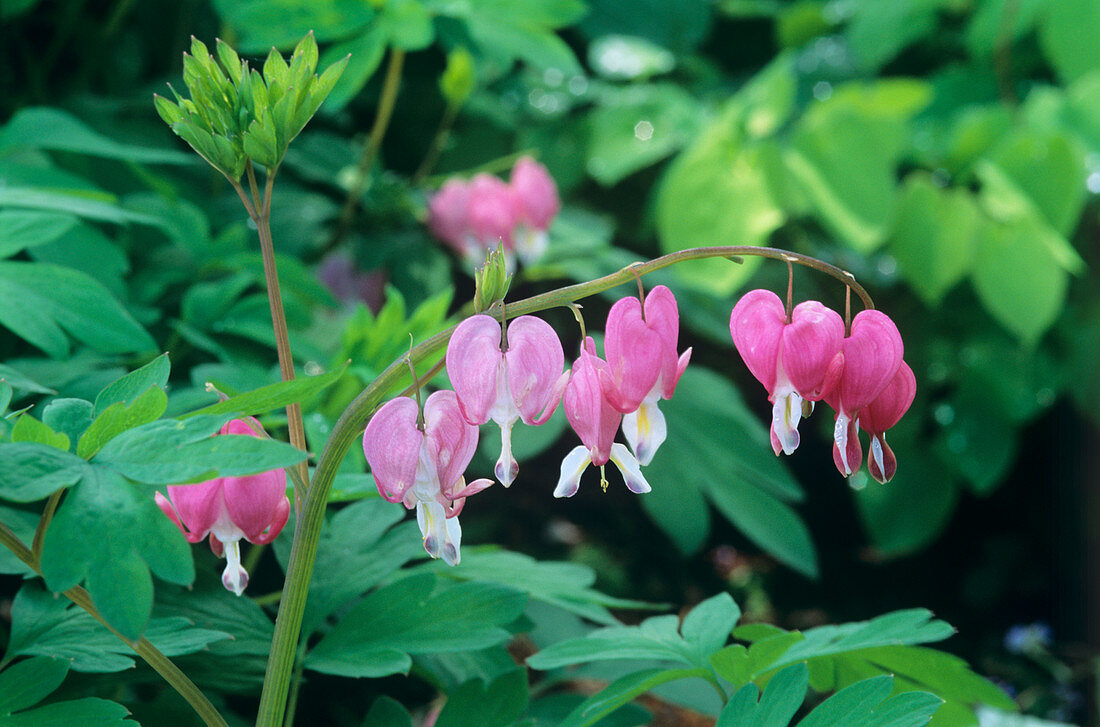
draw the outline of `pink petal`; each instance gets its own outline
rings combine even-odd
[[[606,464],[610,456],[610,450],[622,416],[605,400],[600,382],[602,370],[605,377],[607,364],[596,355],[594,339],[587,337],[585,346],[572,368],[572,373],[563,398],[563,406],[567,419],[590,453],[592,462],[597,466]]]
[[[457,326],[449,342],[446,355],[446,369],[457,397],[460,409],[467,422],[474,424],[482,424],[488,421],[490,411],[498,395],[497,388],[500,368],[502,364],[501,341],[501,327],[497,320],[487,315],[479,314],[466,319]]]
[[[497,177],[486,174],[479,174],[472,179],[469,188],[469,197],[466,220],[469,232],[485,247],[495,248],[499,240],[503,241],[506,248],[511,248],[513,231],[518,221],[518,203],[511,188]]]
[[[776,366],[782,332],[786,322],[785,309],[778,296],[767,290],[758,289],[749,292],[740,299],[731,312],[730,329],[734,345],[751,372],[770,394],[774,390],[776,382]]]
[[[478,441],[478,428],[466,421],[461,412],[456,394],[448,390],[440,390],[430,395],[423,406],[426,425],[425,436],[429,454],[437,469],[440,486],[443,491],[449,491],[462,476],[476,449]]]
[[[900,335],[894,323],[884,314],[877,310],[863,310],[853,319],[850,336],[843,340],[844,369],[837,387],[842,408],[853,415],[873,401],[892,379],[902,361],[903,347]],[[837,391],[830,394],[830,401],[837,397]]]
[[[915,376],[909,365],[903,361],[891,381],[874,400],[863,409],[860,415],[861,426],[872,434],[882,433],[894,426],[909,408],[915,398],[916,386]]]
[[[604,392],[610,404],[621,413],[636,411],[641,402],[655,386],[662,370],[663,341],[660,334],[642,318],[642,306],[636,297],[630,296],[621,299],[614,304],[608,314],[604,346],[611,379],[604,379]]]
[[[519,203],[521,217],[529,226],[544,231],[561,208],[556,185],[546,168],[531,157],[525,156],[518,160],[511,173],[510,183]]]
[[[871,453],[868,459],[868,468],[872,477],[880,483],[885,484],[891,480],[896,473],[897,463],[896,457],[892,450],[886,442],[884,433],[872,434],[871,447]]]
[[[672,291],[665,286],[657,285],[647,294],[644,306],[646,324],[657,333],[661,341],[661,367],[659,377],[662,398],[667,399],[671,398],[680,377],[685,369],[690,358],[690,348],[681,355],[677,355],[679,323],[678,307]]]
[[[287,501],[286,492],[286,475],[284,470],[279,469],[241,477],[227,477],[223,479],[223,489],[226,507],[232,522],[243,532],[249,541],[255,542],[261,535],[275,520],[281,505]]]
[[[824,393],[830,363],[840,351],[844,335],[844,324],[839,314],[816,301],[805,301],[794,308],[791,323],[783,327],[779,351],[779,361],[789,381],[803,398],[812,401],[820,400]]]
[[[564,356],[562,346],[554,329],[543,320],[532,316],[520,316],[508,324],[508,351],[503,355],[507,362],[508,382],[512,398],[525,424],[532,424],[536,419],[549,418],[557,405],[563,390],[557,385],[563,374]]]
[[[155,502],[160,508],[180,530],[188,541],[192,543],[198,542],[203,539],[205,533],[195,533],[191,532],[184,526],[170,500],[159,492],[155,492]]]
[[[387,402],[375,413],[367,424],[363,439],[364,452],[380,494],[390,502],[400,502],[414,483],[423,435],[416,427],[418,409],[415,401],[408,397],[398,397]]]
[[[469,189],[463,180],[453,179],[446,182],[438,193],[430,200],[428,210],[428,223],[432,232],[436,237],[450,245],[460,252],[464,251],[464,238],[467,225],[467,209],[469,201]]]
[[[201,483],[186,485],[172,485],[167,487],[168,497],[183,524],[191,534],[187,539],[191,542],[197,542],[207,534],[217,521],[223,506],[222,479],[217,478]]]

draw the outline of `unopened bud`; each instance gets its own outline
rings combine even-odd
[[[502,300],[506,295],[510,286],[512,275],[507,272],[507,265],[502,243],[499,243],[496,250],[490,252],[484,265],[475,270],[475,285],[474,306],[476,312],[482,312],[498,300]]]
[[[459,48],[448,54],[447,65],[439,81],[441,93],[449,105],[458,108],[466,101],[473,91],[476,83],[476,76],[473,58],[465,48]]]

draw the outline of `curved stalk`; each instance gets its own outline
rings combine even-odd
[[[282,727],[308,590],[329,495],[338,467],[376,409],[408,372],[406,366],[417,364],[446,346],[454,330],[454,326],[427,339],[388,366],[345,410],[335,425],[321,454],[296,527],[274,634],[256,725],[260,727]],[[686,249],[644,262],[636,263],[598,279],[565,287],[508,304],[506,317],[511,318],[571,303],[635,280],[639,276],[688,260],[721,257],[759,256],[804,265],[834,277],[859,295],[866,308],[874,308],[870,296],[851,274],[837,267],[808,256],[777,249],[748,246],[723,246]],[[484,312],[496,316],[501,305],[499,301]]]
[[[186,700],[208,727],[229,727],[221,715],[194,683],[172,662],[150,642],[143,637],[135,641],[123,635],[106,622],[96,609],[88,592],[83,587],[77,586],[62,592],[66,597],[88,613],[133,650]],[[9,549],[24,563],[41,577],[41,571],[38,559],[6,525],[0,522],[0,543]]]

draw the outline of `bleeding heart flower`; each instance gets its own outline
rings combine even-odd
[[[398,397],[381,406],[368,423],[363,438],[364,452],[381,495],[390,502],[403,502],[407,509],[416,508],[425,549],[433,558],[441,558],[452,566],[460,561],[461,529],[457,518],[467,497],[479,492],[492,484],[492,480],[480,479],[466,485],[463,474],[477,446],[478,428],[464,420],[454,391],[436,391],[425,401],[423,422],[418,422],[419,409],[416,402],[408,397]]]
[[[462,255],[468,254],[467,230],[467,208],[470,196],[469,186],[461,179],[449,179],[431,199],[428,206],[428,221],[429,227],[434,235],[451,246]]]
[[[892,320],[879,310],[863,310],[853,318],[849,336],[842,340],[843,368],[835,387],[824,398],[836,411],[833,457],[838,470],[847,477],[860,468],[862,461],[862,451],[858,436],[861,410],[873,402],[892,380],[902,362],[903,346],[901,336]]]
[[[487,315],[474,315],[459,324],[451,337],[446,354],[446,368],[458,399],[460,409],[466,421],[477,426],[493,419],[501,428],[502,448],[495,469],[496,478],[507,488],[518,474],[518,465],[511,451],[511,430],[517,418],[529,425],[540,425],[547,421],[556,409],[569,376],[563,372],[564,354],[556,333],[548,323],[532,316],[521,316],[508,323],[506,338],[502,340],[500,322]]]
[[[583,443],[570,451],[563,460],[559,480],[554,492],[554,497],[570,497],[577,492],[582,474],[590,463],[603,468],[610,459],[620,471],[628,488],[635,493],[648,492],[652,489],[641,473],[638,462],[625,445],[613,441],[622,417],[606,400],[600,383],[601,377],[609,375],[606,362],[598,357],[593,339],[588,337],[579,357],[573,364],[569,381],[565,389],[563,404],[567,419]]]
[[[859,417],[860,425],[871,434],[870,456],[868,460],[868,467],[872,476],[879,482],[885,484],[895,475],[897,463],[895,455],[886,442],[885,432],[898,422],[911,405],[915,397],[916,385],[914,373],[903,360],[892,380],[873,401],[864,408]]]
[[[551,222],[560,210],[560,200],[555,182],[545,167],[530,157],[526,156],[518,160],[511,173],[510,183],[518,206],[518,227],[515,232],[515,248],[518,255],[525,264],[529,264],[542,257],[548,245],[548,232]]]
[[[196,543],[209,535],[211,549],[219,557],[226,556],[227,564],[222,576],[223,586],[240,596],[248,585],[248,575],[240,561],[239,540],[244,539],[255,544],[267,544],[275,539],[287,522],[290,508],[286,492],[286,475],[284,470],[276,469],[249,476],[217,478],[197,484],[167,486],[168,497],[156,492],[156,503],[184,534],[189,542]],[[256,420],[234,419],[221,428],[218,435],[262,436],[263,429]]]
[[[804,410],[804,402],[819,402],[834,387],[841,373],[843,361],[840,355],[845,326],[840,315],[816,301],[805,301],[794,308],[789,322],[783,304],[771,290],[752,290],[741,298],[731,313],[730,330],[735,346],[755,378],[763,384],[773,405],[770,435],[774,453],[793,454],[800,441],[797,427]]]
[[[660,285],[653,288],[646,297],[644,307],[637,298],[631,296],[618,300],[609,311],[606,327],[605,346],[607,362],[600,379],[605,399],[623,415],[623,431],[640,464],[648,465],[666,436],[667,430],[664,417],[657,404],[658,400],[671,398],[677,384],[690,359],[690,347],[681,355],[677,355],[679,315],[675,298],[667,287]]]

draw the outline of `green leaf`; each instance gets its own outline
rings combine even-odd
[[[133,669],[137,655],[128,646],[87,613],[64,598],[58,598],[42,588],[39,583],[25,583],[12,603],[12,628],[6,656],[29,655],[53,657],[70,664],[73,671],[96,673],[106,673]],[[209,646],[232,644],[237,632],[232,635],[219,631],[194,627],[191,620],[177,616],[153,618],[144,634],[165,656],[174,657],[202,651]],[[224,618],[215,623],[224,624]]]
[[[7,715],[14,711],[23,710],[39,702],[59,687],[68,673],[68,664],[62,660],[43,657],[36,657],[21,661],[10,666],[0,673],[0,715]]]
[[[143,631],[151,613],[153,590],[150,569],[159,577],[172,583],[187,584],[194,580],[194,568],[189,547],[179,531],[155,504],[147,489],[130,483],[108,468],[86,467],[81,481],[64,500],[44,538],[41,566],[44,578],[50,590],[63,591],[85,580],[95,606],[109,623],[129,638],[137,638]]]
[[[1061,0],[1056,3],[1046,3],[1039,24],[1039,42],[1045,54],[1064,83],[1070,83],[1100,66],[1092,40],[1100,35],[1100,6],[1090,0]]]
[[[423,3],[418,0],[389,0],[381,9],[377,24],[387,33],[391,46],[409,51],[422,50],[430,46],[435,37],[435,33],[431,15]]]
[[[736,98],[717,119],[682,153],[673,161],[657,193],[656,219],[661,251],[667,253],[693,247],[713,245],[764,245],[771,233],[785,222],[785,213],[774,199],[759,161],[759,149],[745,144],[740,128],[745,110]],[[729,296],[749,278],[758,263],[754,258],[741,266],[719,259],[708,259],[677,266],[677,270],[685,281],[721,296]]]
[[[865,0],[855,4],[855,11],[846,31],[846,38],[853,53],[866,70],[873,71],[891,60],[911,43],[931,35],[936,25],[938,10],[945,4],[944,0],[896,0],[884,3],[873,0]]]
[[[289,50],[299,42],[304,29],[311,29],[317,42],[322,43],[351,36],[365,26],[375,15],[374,5],[356,0],[317,0],[309,2],[292,2],[272,3],[267,0],[215,0],[213,6],[220,17],[242,35],[237,48],[247,54],[264,54],[273,46],[282,50]]]
[[[226,400],[183,415],[181,418],[185,419],[196,416],[234,416],[257,415],[283,408],[291,404],[304,402],[310,397],[335,383],[346,371],[348,363],[340,367],[319,375],[299,378],[288,382],[277,382],[246,393],[231,397]]]
[[[93,416],[98,417],[106,408],[117,403],[130,404],[152,387],[162,389],[166,387],[170,371],[169,353],[164,353],[138,369],[125,375],[102,390],[97,397],[94,404]]]
[[[47,425],[37,420],[29,414],[23,414],[16,422],[11,431],[11,438],[12,442],[38,443],[64,451],[68,452],[70,444],[69,438],[66,434],[56,432]]]
[[[104,699],[89,697],[75,700],[54,703],[12,716],[0,717],[0,727],[70,727],[78,724],[82,727],[139,727],[137,722],[126,718],[130,713],[124,706]]]
[[[333,64],[341,58],[348,58],[347,64],[325,100],[326,109],[336,111],[342,108],[361,91],[364,86],[378,68],[385,54],[388,38],[383,28],[373,25],[369,30],[350,40],[335,44],[326,49],[321,57],[321,65]]]
[[[664,485],[678,497],[689,488],[701,491],[726,517],[759,546],[802,573],[816,574],[816,558],[806,525],[783,500],[800,500],[803,493],[780,460],[772,455],[766,429],[745,406],[736,388],[725,378],[698,366],[689,366],[678,384],[675,397],[660,404],[667,420],[681,424],[669,428],[668,437],[647,469],[647,478],[655,488],[646,501]],[[682,504],[656,498],[656,506],[643,501],[651,515],[680,545],[702,546],[698,523],[683,523],[688,517],[697,517],[692,495]]]
[[[385,695],[375,697],[361,727],[412,727],[412,719],[401,703]]]
[[[136,223],[154,226],[159,226],[162,221],[154,217],[125,209],[117,205],[113,196],[100,193],[88,193],[76,191],[12,186],[0,187],[0,207],[11,207],[50,211],[72,215],[90,220],[119,224]]]
[[[119,434],[135,427],[155,421],[163,415],[167,408],[168,399],[163,389],[154,386],[149,388],[129,404],[119,401],[110,405],[97,416],[82,435],[77,445],[77,455],[86,459],[95,456],[107,442]]]
[[[44,107],[26,107],[17,111],[0,133],[0,150],[24,148],[71,152],[93,156],[148,164],[191,164],[193,159],[187,154],[174,150],[143,147],[130,142],[121,143],[95,132],[74,116],[59,109]]]
[[[1085,180],[1089,173],[1085,163],[1085,151],[1065,133],[1045,133],[1017,131],[1001,141],[989,157],[1032,202],[1045,219],[1062,235],[1071,235],[1078,225],[1087,195]]]
[[[436,727],[509,727],[525,712],[529,697],[526,670],[514,669],[487,684],[478,679],[468,681],[449,694],[445,705],[436,722]]]
[[[618,621],[607,609],[647,608],[653,606],[644,602],[613,598],[592,588],[597,574],[587,566],[571,562],[540,561],[522,554],[500,550],[464,548],[461,568],[452,568],[435,561],[425,564],[424,568],[432,570],[439,576],[465,580],[495,583],[525,592],[531,598],[566,610],[598,623],[617,626]]]
[[[969,272],[973,264],[978,240],[980,214],[971,194],[965,190],[941,190],[925,175],[911,175],[903,188],[893,226],[891,250],[898,262],[900,273],[927,306],[938,306],[947,292]]]
[[[620,678],[598,693],[587,699],[579,705],[561,722],[560,727],[586,727],[597,724],[605,717],[639,696],[660,685],[681,679],[692,678],[707,678],[710,674],[709,670],[698,668],[693,669],[654,669],[631,673]]]
[[[0,323],[55,358],[62,358],[68,354],[69,344],[64,332],[81,342],[103,353],[128,353],[155,349],[155,343],[149,335],[100,283],[83,273],[70,269],[45,264],[18,262],[0,262]]]
[[[304,459],[308,455],[287,444],[269,439],[246,435],[230,435],[212,436],[224,424],[226,416],[212,416],[191,417],[184,421],[160,420],[125,431],[109,441],[95,457],[95,463],[109,466],[132,480],[153,484],[178,484],[216,475],[224,477],[248,475],[268,470],[289,467]]]
[[[511,636],[503,627],[519,617],[525,605],[526,597],[516,591],[492,584],[473,583],[445,586],[429,575],[418,575],[398,581],[367,596],[346,614],[306,657],[305,663],[308,668],[325,673],[347,676],[372,677],[408,672],[413,654],[448,652],[485,648],[508,640]]]
[[[757,693],[755,684],[747,685],[738,691],[719,716],[716,727],[786,727],[805,698],[808,686],[808,670],[805,664],[795,664],[783,670],[769,681],[765,690],[757,703],[756,698]]]
[[[49,243],[59,239],[78,224],[78,218],[72,215],[63,213],[20,210],[2,210],[0,214],[0,258],[9,257],[25,249]]]
[[[86,462],[72,454],[44,444],[29,443],[0,444],[0,454],[4,463],[0,470],[0,494],[4,499],[16,502],[31,502],[45,498],[60,488],[73,485],[80,479],[86,467]]]
[[[979,229],[979,245],[972,275],[973,285],[984,307],[1002,326],[1029,345],[1034,345],[1062,312],[1068,285],[1068,274],[1054,257],[1048,244],[1044,243],[1045,228],[1033,218],[1025,218],[1014,224],[1003,224],[987,220]]]
[[[723,648],[726,644],[734,627],[741,616],[741,610],[728,593],[721,593],[698,604],[685,617],[681,626],[681,632],[685,641],[696,646],[700,656],[706,663],[711,654]]]
[[[46,405],[42,413],[42,421],[56,431],[65,433],[69,438],[70,442],[78,441],[80,437],[92,422],[93,403],[83,399],[71,398],[55,398]]]
[[[889,697],[893,687],[893,678],[887,674],[860,681],[838,692],[824,701],[805,718],[798,723],[797,727],[830,727],[848,724],[859,724],[856,720],[867,715],[873,708]]]
[[[13,389],[22,391],[31,394],[55,394],[55,391],[37,383],[29,377],[9,366],[0,363],[0,380],[10,385]]]

